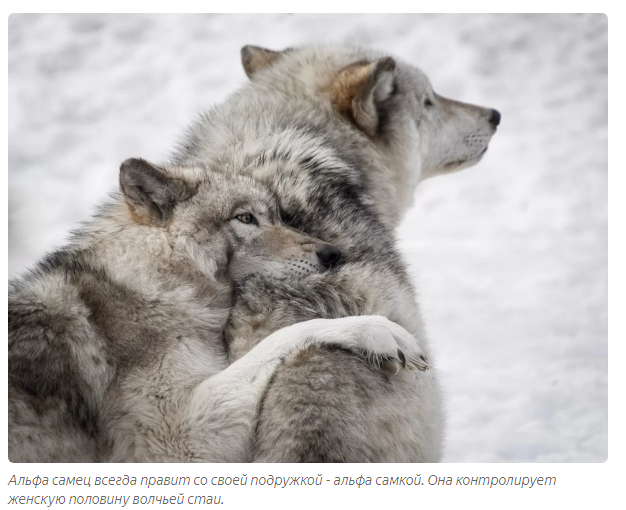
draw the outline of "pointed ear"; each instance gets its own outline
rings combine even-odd
[[[243,67],[246,74],[251,80],[256,71],[270,65],[278,59],[282,53],[282,52],[275,51],[256,46],[248,45],[241,48],[241,58]]]
[[[356,125],[370,136],[374,136],[377,132],[380,124],[382,108],[394,91],[394,74],[396,63],[392,57],[385,57],[373,62],[361,62],[353,64],[341,70],[330,87],[331,100],[334,107],[338,112],[353,121]]]
[[[149,224],[164,226],[169,220],[176,205],[192,197],[195,193],[195,189],[182,180],[170,177],[150,163],[142,159],[131,158],[123,162],[120,168],[120,186],[130,210],[134,220],[141,224]]]

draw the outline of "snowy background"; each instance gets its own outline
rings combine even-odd
[[[239,48],[246,43],[274,48],[315,43],[362,45],[384,50],[423,68],[441,95],[500,109],[504,118],[486,156],[476,168],[424,182],[417,193],[416,204],[400,228],[401,245],[417,285],[426,323],[436,352],[447,402],[448,421],[446,462],[601,462],[607,459],[607,21],[604,15],[182,15],[12,15],[9,19],[9,274],[16,274],[34,263],[44,252],[62,244],[76,222],[87,217],[116,183],[120,161],[136,155],[155,161],[166,159],[185,127],[199,110],[222,100],[246,80],[239,62]]]

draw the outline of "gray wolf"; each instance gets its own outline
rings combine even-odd
[[[223,338],[235,283],[263,275],[280,284],[327,272],[342,256],[338,248],[288,227],[280,220],[278,203],[271,190],[251,178],[202,164],[156,166],[138,158],[125,161],[120,168],[120,189],[96,215],[76,232],[68,246],[47,256],[33,271],[9,283],[9,459],[14,462],[129,461],[248,461],[259,402],[281,360],[317,344],[362,356],[373,370],[393,374],[414,366],[423,370],[428,366],[418,344],[405,329],[381,316],[316,319],[277,330],[229,365]]]
[[[264,462],[435,462],[441,458],[444,425],[439,381],[413,289],[395,242],[394,229],[413,202],[414,190],[423,179],[473,166],[483,157],[501,119],[499,111],[438,96],[423,71],[385,54],[353,48],[309,47],[275,51],[249,45],[242,49],[242,63],[250,82],[226,101],[203,114],[188,131],[173,159],[178,164],[200,163],[218,166],[235,174],[254,176],[277,194],[281,216],[288,225],[340,248],[342,262],[334,270],[294,281],[279,282],[261,275],[246,278],[237,287],[236,298],[225,334],[231,360],[236,363],[275,330],[312,319],[381,314],[410,332],[431,363],[428,372],[404,371],[393,377],[374,369],[353,353],[313,345],[286,358],[272,377],[260,404],[249,460]]]

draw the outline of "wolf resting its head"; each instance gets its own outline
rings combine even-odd
[[[245,176],[213,172],[206,169],[179,167],[157,167],[141,159],[129,159],[122,164],[120,170],[120,186],[133,221],[142,225],[164,228],[174,244],[180,247],[197,265],[208,267],[210,271],[225,272],[236,281],[251,275],[264,275],[284,280],[295,280],[324,271],[340,262],[341,253],[336,247],[290,228],[281,221],[275,196],[261,184]]]

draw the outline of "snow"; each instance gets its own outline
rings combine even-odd
[[[424,182],[416,194],[416,204],[399,229],[402,249],[416,282],[427,327],[436,353],[446,395],[448,420],[445,462],[601,462],[607,459],[607,18],[603,15],[11,15],[9,19],[9,272],[14,275],[66,240],[69,230],[92,212],[116,182],[120,162],[135,155],[155,161],[166,159],[188,122],[203,108],[220,101],[246,80],[239,62],[239,47],[250,43],[277,49],[311,43],[351,44],[379,48],[423,68],[441,95],[500,109],[504,118],[485,158],[476,168]]]

